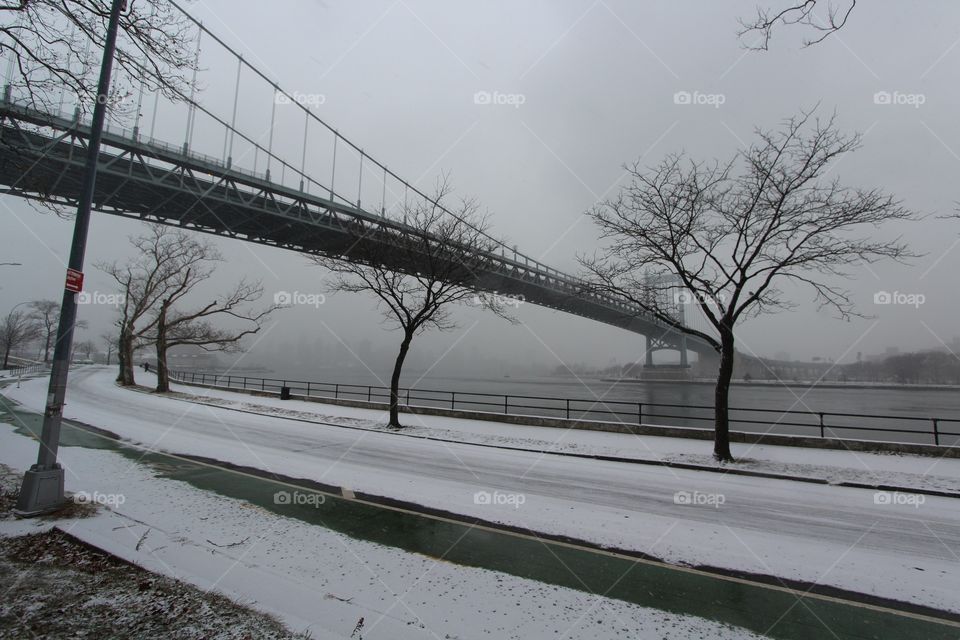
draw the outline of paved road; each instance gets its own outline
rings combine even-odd
[[[395,483],[405,498],[421,489],[425,504],[442,488],[448,495],[460,489],[465,497],[480,489],[524,493],[530,505],[543,498],[572,503],[577,521],[590,520],[584,515],[595,512],[604,519],[619,513],[636,523],[655,515],[675,522],[733,527],[753,532],[800,537],[817,544],[832,543],[843,549],[852,547],[957,564],[960,553],[960,500],[927,497],[921,507],[875,505],[872,491],[724,475],[713,473],[574,459],[464,445],[426,442],[385,433],[358,431],[253,415],[145,395],[113,387],[109,370],[81,370],[72,375],[67,415],[98,424],[140,442],[174,452],[210,454],[219,451],[219,457],[295,476],[312,469],[311,478],[334,484],[346,477],[354,488],[380,493]],[[719,508],[674,504],[676,491],[722,493],[726,502]],[[371,479],[366,483],[356,481],[357,476]]]

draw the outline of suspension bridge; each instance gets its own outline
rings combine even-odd
[[[195,26],[197,61],[202,37],[214,40],[221,60],[210,69],[235,68],[230,116],[224,116],[198,98],[196,72],[189,97],[176,103],[161,98],[160,90],[149,97],[141,84],[131,122],[124,122],[121,113],[110,118],[103,134],[93,208],[107,214],[154,222],[299,252],[351,259],[360,242],[388,248],[415,232],[402,215],[418,203],[438,204],[414,185],[387,168],[317,115],[301,94],[287,92],[185,11],[183,16]],[[79,105],[60,109],[41,108],[6,85],[0,104],[0,192],[66,206],[77,206],[91,124]],[[682,364],[686,366],[688,349],[706,357],[716,352],[703,338],[684,334],[627,299],[594,290],[585,280],[551,267],[488,235],[492,250],[484,251],[474,286],[479,291],[495,293],[618,327],[647,337],[647,363],[656,349],[680,351]],[[260,92],[269,94],[269,125],[239,127],[238,118],[242,86],[247,87],[252,77]],[[417,263],[386,265],[401,271],[416,272]],[[289,135],[291,122],[302,123],[299,135]],[[674,317],[683,324],[683,305],[678,303]],[[299,151],[299,161],[288,158],[290,148]],[[249,88],[241,101],[246,106],[252,102]],[[284,126],[289,136],[285,144],[280,137]],[[198,117],[204,122],[197,136]],[[183,141],[171,142],[181,133]]]

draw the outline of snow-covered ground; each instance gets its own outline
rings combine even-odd
[[[129,440],[160,450],[200,455],[535,530],[574,537],[613,547],[641,551],[676,563],[717,566],[828,585],[960,612],[960,502],[954,498],[878,493],[868,490],[554,456],[408,438],[374,430],[356,430],[246,413],[117,388],[111,370],[87,369],[73,373],[65,415],[112,431]],[[891,472],[922,476],[935,470],[944,477],[956,477],[955,461],[773,448],[765,447],[767,460],[776,469],[778,455],[801,464],[805,460],[824,468],[843,468],[839,456],[847,455],[846,465],[861,464],[885,481]],[[710,443],[596,433],[560,432],[574,444],[661,452],[672,446],[686,449],[673,454],[707,455]],[[291,409],[317,411],[356,424],[379,421],[374,412],[303,403],[283,404]],[[46,382],[37,379],[4,393],[31,408],[42,409]],[[417,417],[429,429],[534,430],[485,422],[471,427],[445,418]],[[523,503],[481,504],[473,496],[478,491],[523,495]],[[220,392],[219,397],[265,405],[274,401]],[[758,459],[757,451],[741,444],[734,453]],[[534,428],[542,441],[547,430]]]
[[[673,614],[483,569],[465,567],[361,540],[265,511],[244,502],[201,491],[179,481],[155,477],[146,467],[134,463],[114,452],[69,447],[61,450],[68,491],[84,491],[113,506],[92,518],[58,522],[61,530],[157,573],[181,579],[205,590],[216,590],[241,603],[277,616],[294,630],[308,630],[312,638],[349,638],[363,617],[362,637],[372,640],[499,638],[594,638],[744,640],[760,637],[743,630],[694,617]],[[36,456],[36,442],[14,432],[10,425],[0,425],[0,462],[21,470]],[[0,521],[0,536],[26,534],[51,526],[50,521]]]
[[[718,467],[712,456],[712,444],[702,440],[621,434],[607,432],[532,426],[404,413],[400,420],[406,425],[405,434],[439,439],[551,451],[620,457],[633,459],[683,463]],[[851,482],[953,492],[960,493],[960,459],[780,446],[734,444],[737,463],[724,465],[729,468],[821,479],[832,483]],[[311,402],[250,395],[218,389],[210,389],[174,383],[172,388],[185,399],[269,415],[313,421],[330,422],[357,428],[383,430],[388,418],[386,410],[363,409]],[[141,373],[141,384],[155,384],[155,375]]]

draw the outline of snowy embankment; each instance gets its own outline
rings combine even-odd
[[[693,464],[716,468],[709,443],[699,440],[532,426],[414,414],[402,414],[401,420],[406,426],[403,434],[471,443],[567,453],[607,456],[648,461]],[[737,461],[726,468],[824,480],[831,483],[851,482],[960,493],[960,459],[766,445],[734,444],[733,448]],[[364,409],[297,400],[287,400],[173,383],[172,389],[183,399],[267,415],[382,431],[388,419],[386,410]],[[142,374],[142,384],[155,384],[155,377],[151,374]]]
[[[947,610],[960,611],[960,501],[948,497],[896,495],[879,500],[874,491],[677,469],[578,459],[408,438],[372,430],[356,430],[251,414],[118,388],[112,383],[113,371],[92,368],[74,373],[65,415],[111,431],[153,449],[205,456],[293,477],[299,477],[552,534],[565,535],[611,547],[640,551],[676,563],[714,566],[822,584]],[[892,471],[922,476],[928,468],[953,472],[955,461],[797,450],[828,468],[841,465],[825,461],[829,454],[845,455],[881,478]],[[618,435],[563,432],[565,438],[604,439],[603,447],[663,449],[666,440]],[[285,404],[285,408],[321,411],[355,425],[357,420],[376,420],[375,412],[303,403]],[[40,379],[4,392],[31,409],[42,409],[46,383]],[[523,504],[482,504],[473,498],[478,491],[523,495]],[[462,421],[419,417],[427,428],[463,429]],[[696,448],[695,455],[707,455],[709,442],[681,441],[677,446]],[[236,401],[269,404],[271,400],[217,392]],[[102,490],[92,478],[84,490]],[[519,429],[485,423],[480,428]],[[740,446],[735,454],[744,455],[748,447]]]
[[[68,491],[84,491],[113,506],[90,518],[57,522],[57,526],[69,534],[151,571],[225,594],[240,603],[275,615],[294,630],[308,630],[312,639],[349,638],[362,618],[361,636],[369,640],[425,640],[439,638],[600,638],[749,640],[760,636],[693,616],[677,615],[482,569],[464,567],[350,537],[268,512],[245,502],[198,490],[183,482],[155,477],[148,469],[114,452],[68,447],[60,450]],[[0,462],[22,471],[36,456],[37,443],[0,423]],[[21,535],[51,527],[51,522],[38,520],[0,520],[0,536]]]

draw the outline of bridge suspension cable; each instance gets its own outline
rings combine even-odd
[[[529,265],[534,265],[544,271],[554,273],[559,276],[568,276],[537,260],[512,248],[505,242],[476,227],[409,182],[364,151],[360,146],[341,134],[331,125],[311,110],[308,105],[303,104],[263,72],[186,10],[177,0],[166,0],[184,15],[201,33],[205,33],[227,52],[238,60],[238,64],[244,66],[272,87],[292,105],[299,107],[304,112],[305,118],[314,120],[334,137],[334,160],[338,141],[346,145],[358,154],[360,161],[360,169],[358,177],[358,194],[356,205],[358,209],[362,209],[363,166],[366,160],[383,173],[381,213],[385,217],[386,207],[386,194],[389,188],[392,195],[397,195],[387,185],[387,178],[392,178],[403,186],[405,192],[411,192],[432,206],[436,206],[447,215],[466,223],[496,245],[513,254],[516,261]],[[333,181],[336,174],[334,169],[331,173],[331,183],[328,189],[301,171],[297,172],[305,183],[305,189],[311,182],[337,197]],[[236,133],[252,144],[259,147],[254,141],[237,131]],[[233,126],[227,124],[220,118],[215,119],[232,130]],[[193,102],[193,98],[188,98],[187,102]],[[344,203],[352,201],[344,199]],[[213,116],[201,107],[207,114]],[[304,162],[306,157],[304,148]]]

